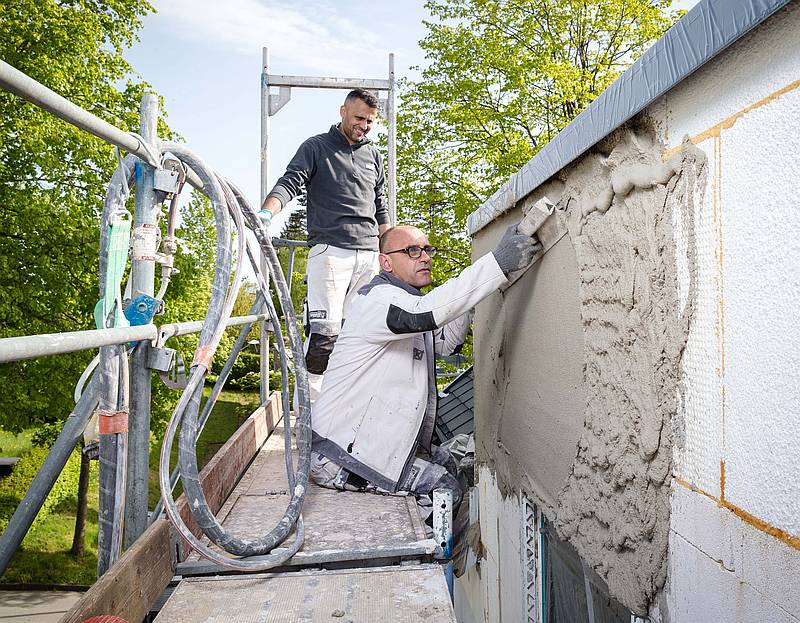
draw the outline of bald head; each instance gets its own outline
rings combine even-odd
[[[397,241],[406,239],[409,235],[413,236],[420,235],[424,236],[424,233],[416,227],[408,225],[400,225],[389,228],[381,236],[379,242],[379,249],[380,253],[385,253],[398,247]],[[404,244],[398,246],[402,248],[408,245]]]
[[[411,258],[406,251],[411,245],[423,248],[429,245],[427,237],[421,230],[413,226],[401,225],[386,230],[380,239],[380,252],[379,261],[381,269],[385,272],[391,273],[406,283],[417,288],[421,288],[431,284],[431,256],[423,250],[417,258]]]

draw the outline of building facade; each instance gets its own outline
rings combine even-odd
[[[665,622],[800,621],[800,335],[796,327],[800,299],[800,65],[800,2],[703,2],[689,12],[669,41],[661,41],[611,88],[613,97],[601,98],[540,154],[469,219],[475,257],[489,251],[507,228],[545,196],[557,206],[541,230],[546,252],[514,285],[482,302],[475,323],[475,408],[480,542],[472,536],[473,561],[456,585],[456,608],[461,621],[619,621],[638,617]],[[654,98],[647,95],[647,71],[677,74]],[[604,129],[595,121],[616,116],[622,121]],[[686,75],[668,65],[686,62]],[[583,145],[588,128],[599,133]]]

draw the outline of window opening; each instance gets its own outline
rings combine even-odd
[[[542,515],[539,527],[541,538],[541,565],[542,623],[629,623],[633,620],[631,611],[609,595],[606,583],[579,556],[577,552],[568,542],[562,541],[558,538],[552,525]]]

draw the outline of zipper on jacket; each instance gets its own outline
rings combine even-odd
[[[351,144],[349,147],[351,160],[351,174],[354,179],[358,179],[357,164],[356,166],[355,152],[354,148]]]
[[[358,436],[359,432],[371,404],[374,399],[374,396],[371,396],[369,401],[366,406],[361,416],[358,426],[355,427],[353,431],[353,436],[351,442],[347,445],[346,450],[348,454],[352,454],[355,442]]]

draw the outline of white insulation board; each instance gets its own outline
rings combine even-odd
[[[800,300],[800,213],[796,204],[800,175],[800,135],[786,130],[796,125],[800,107],[800,91],[795,90],[752,112],[723,134],[721,144],[723,177],[721,187],[724,249],[723,277],[725,368],[725,409],[724,432],[726,475],[726,499],[769,523],[796,535],[800,534],[800,499],[796,493],[800,478],[800,438],[797,433],[800,422],[800,332],[798,328]]]

